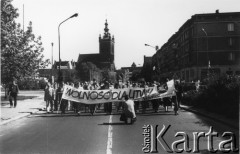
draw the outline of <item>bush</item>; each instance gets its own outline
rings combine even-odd
[[[183,98],[183,103],[187,105],[195,106],[196,107],[205,109],[211,112],[217,113],[232,118],[238,118],[239,111],[239,92],[240,82],[239,77],[235,76],[227,76],[221,78],[209,81],[207,86],[208,88],[198,92],[191,92],[193,91],[186,92]]]
[[[19,81],[18,80],[18,85],[20,90],[35,90],[44,89],[45,85],[46,85],[44,80],[33,79],[29,78],[24,78],[26,79],[23,79]]]

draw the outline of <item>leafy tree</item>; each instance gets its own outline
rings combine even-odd
[[[43,55],[42,53],[44,49],[42,46],[41,38],[40,36],[36,38],[32,30],[32,23],[30,22],[28,26],[27,31],[23,31],[19,23],[16,23],[15,19],[18,17],[17,9],[11,4],[12,0],[2,0],[1,3],[1,83],[6,84],[13,79],[20,79],[34,75],[36,73],[37,69],[46,67],[49,63],[49,59],[43,61]]]
[[[108,68],[104,68],[102,71],[102,79],[106,81],[109,81],[110,79],[109,73],[109,69]]]
[[[138,81],[139,78],[140,80],[141,76],[141,70],[135,70],[132,72],[132,76],[130,80],[134,81]]]
[[[82,81],[89,81],[90,77],[90,74],[91,72],[94,73],[92,72],[96,73],[96,71],[99,75],[100,71],[98,67],[97,69],[97,66],[91,62],[86,62],[80,63],[79,61],[76,65],[76,74],[77,78],[78,78]]]

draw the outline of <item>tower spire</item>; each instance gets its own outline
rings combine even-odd
[[[115,43],[114,39],[109,32],[108,26],[108,22],[106,18],[105,22],[104,33],[103,37],[99,36],[99,49],[101,56],[102,54],[105,60],[104,62],[107,62],[107,64],[113,64],[114,62],[114,43]]]
[[[107,19],[106,19],[104,31],[105,33],[104,32],[104,37],[108,37],[110,35],[109,32],[108,26]]]

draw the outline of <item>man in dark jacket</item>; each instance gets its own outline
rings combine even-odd
[[[13,105],[12,98],[14,100],[14,109],[17,105],[17,96],[19,92],[19,90],[18,86],[14,80],[13,80],[11,84],[9,86],[8,94],[10,103],[10,107],[13,107]]]

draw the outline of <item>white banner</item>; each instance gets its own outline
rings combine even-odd
[[[87,104],[94,104],[112,102],[123,101],[125,96],[128,95],[130,99],[138,100],[141,101],[146,100],[157,99],[165,97],[169,97],[173,96],[174,86],[174,85],[171,81],[168,85],[168,91],[162,94],[158,94],[157,87],[139,88],[131,88],[117,89],[97,90],[85,90],[77,89],[71,86],[66,85],[63,92],[62,99],[64,99],[76,102]]]
[[[168,91],[167,89],[167,91],[163,93],[160,93],[156,92],[158,93],[153,93],[149,95],[147,95],[139,99],[138,97],[138,100],[143,101],[151,100],[156,99],[164,98],[165,97],[169,97],[176,96],[175,89],[174,80],[171,80],[167,82]]]

